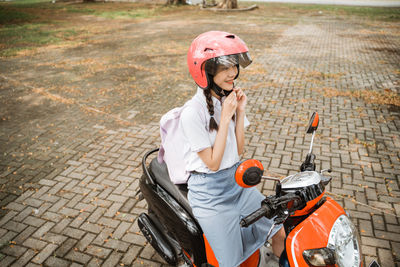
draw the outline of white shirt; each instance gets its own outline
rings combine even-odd
[[[193,97],[192,100],[197,102],[202,108],[199,109],[199,105],[188,105],[182,112],[180,122],[180,127],[182,128],[184,135],[185,159],[186,171],[194,171],[202,173],[211,173],[216,172],[209,169],[200,158],[197,153],[209,147],[213,147],[217,132],[214,130],[210,132],[209,127],[210,115],[207,108],[207,103],[202,89],[198,87],[197,92]],[[225,149],[219,170],[225,169],[231,167],[240,160],[237,149],[237,144],[235,132],[235,123],[232,119],[229,126]],[[212,95],[212,99],[214,107],[214,118],[218,125],[220,124],[222,106],[220,101]],[[245,129],[250,123],[245,116],[244,123]],[[222,97],[222,102],[225,100]]]

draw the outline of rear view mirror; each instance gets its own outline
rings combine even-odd
[[[319,116],[317,112],[313,112],[313,113],[310,119],[307,129],[306,133],[312,133],[316,131],[318,127],[319,121]]]
[[[258,160],[252,159],[251,159],[243,161],[236,170],[235,175],[235,179],[238,185],[242,187],[247,188],[255,186],[260,183],[264,170],[263,165]]]

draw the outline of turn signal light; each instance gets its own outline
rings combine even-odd
[[[336,262],[335,258],[335,254],[334,251],[328,248],[322,248],[318,249],[312,249],[303,251],[303,256],[306,262],[311,266],[334,266]]]

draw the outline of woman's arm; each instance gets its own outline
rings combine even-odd
[[[200,158],[210,170],[215,171],[219,169],[223,156],[225,150],[226,142],[228,134],[229,125],[236,110],[237,104],[236,94],[233,92],[226,98],[222,106],[222,110],[221,119],[219,127],[213,147],[209,147],[197,153]]]
[[[245,139],[244,128],[244,121],[245,113],[244,111],[240,111],[238,110],[236,114],[236,125],[235,132],[236,134],[237,148],[239,156],[243,154],[244,150]]]

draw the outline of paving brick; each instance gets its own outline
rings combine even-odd
[[[30,249],[28,249],[22,256],[18,258],[18,260],[13,263],[12,267],[16,267],[25,266],[31,259],[32,258],[36,255],[36,252]]]
[[[33,258],[32,262],[34,263],[41,264],[56,250],[57,246],[58,245],[52,244],[48,244],[43,250]]]
[[[70,266],[71,267],[83,267],[84,265],[73,262]]]
[[[363,255],[366,255],[376,257],[377,255],[377,251],[376,247],[366,246],[368,245],[362,245],[362,251]]]
[[[25,199],[22,203],[24,204],[22,205],[27,205],[33,207],[38,208],[43,204],[43,200],[42,202],[41,200],[29,197],[30,198]]]
[[[80,239],[85,235],[85,231],[82,231],[82,230],[70,227],[68,227],[64,229],[63,234],[64,235],[71,237],[75,239]]]
[[[152,248],[150,244],[147,244],[141,252],[140,254],[140,258],[141,256],[142,258],[151,260],[153,256],[155,253],[154,249]]]
[[[72,219],[68,218],[65,218],[58,223],[52,228],[52,232],[59,234],[60,233],[71,223]]]
[[[148,241],[141,235],[128,233],[121,239],[124,241],[133,244],[141,246],[142,246]]]
[[[392,267],[396,266],[393,260],[391,251],[388,249],[386,249],[378,248],[378,253],[380,261],[381,266],[385,266]]]
[[[85,250],[88,246],[94,239],[96,236],[95,234],[87,233],[78,243],[75,247],[81,251],[85,251]]]
[[[107,239],[109,240],[105,240],[108,242],[105,242],[103,246],[119,251],[124,252],[126,252],[129,246],[129,243],[119,240],[111,238]]]
[[[24,219],[23,223],[29,225],[39,228],[41,226],[46,222],[45,220],[32,216],[28,216],[28,217]]]
[[[62,267],[66,267],[70,266],[71,262],[64,259],[59,258],[54,256],[49,256],[45,262],[46,267],[47,266]]]
[[[119,202],[123,203],[128,200],[128,198],[124,196],[112,194],[108,196],[107,199],[107,200],[115,202]]]
[[[38,238],[40,238],[48,232],[55,224],[56,223],[51,222],[47,222],[39,228],[33,235],[33,237]]]
[[[63,207],[68,203],[68,199],[62,198],[48,210],[51,212],[55,212],[56,213]]]
[[[102,225],[112,228],[116,228],[120,223],[120,221],[104,217],[103,217],[99,219],[97,223],[100,225]]]
[[[106,209],[102,207],[98,207],[87,220],[89,222],[93,222],[93,223],[97,222],[100,217],[106,212]]]
[[[123,204],[124,203],[115,203],[111,205],[112,206],[108,208],[106,214],[105,212],[104,216],[109,217],[114,217],[119,210]]]
[[[25,253],[27,249],[19,245],[11,244],[8,245],[3,248],[2,249],[2,253],[12,256],[17,258],[21,256]]]
[[[48,220],[55,223],[61,221],[64,216],[60,214],[54,212],[46,211],[42,216],[43,219]]]
[[[124,254],[115,251],[114,250],[104,263],[103,265],[106,266],[116,266],[118,263],[120,259],[123,255]]]
[[[367,245],[378,247],[385,248],[389,249],[390,247],[390,243],[386,240],[375,238],[368,237],[362,236],[361,237],[361,243],[364,244],[369,244]]]
[[[3,266],[10,266],[16,259],[15,257],[11,256],[5,256],[4,258],[0,260],[0,265]]]
[[[86,265],[89,267],[98,267],[102,266],[103,261],[101,259],[97,258],[92,258],[92,260]]]
[[[90,213],[88,212],[83,212],[83,211],[75,218],[74,219],[70,224],[70,227],[77,228],[78,228],[85,222],[86,218],[90,216]]]
[[[18,215],[13,218],[13,221],[19,222],[23,222],[27,217],[33,213],[35,209],[31,207],[24,205],[25,209],[18,214]]]
[[[160,263],[156,262],[141,258],[137,258],[132,264],[131,266],[134,267],[145,266],[160,267],[163,265]]]
[[[68,238],[59,246],[55,252],[55,256],[60,257],[58,258],[63,258],[70,250],[74,248],[78,241],[79,240],[71,239],[73,238]]]
[[[79,228],[86,232],[90,232],[95,234],[99,234],[103,229],[104,227],[102,225],[98,224],[93,224],[88,222],[84,222]]]
[[[133,245],[132,246],[131,245],[126,253],[124,253],[124,257],[121,259],[121,263],[122,263],[125,265],[131,265],[133,261],[139,254],[142,248],[137,246]]]
[[[15,202],[13,202],[9,203],[6,207],[6,209],[7,209],[15,211],[21,211],[26,208],[25,206],[19,203]],[[0,222],[1,224],[1,220]]]
[[[84,198],[84,195],[82,194],[78,194],[76,195],[70,200],[66,206],[66,207],[73,208]],[[82,191],[81,193],[83,193]]]
[[[376,230],[375,233],[376,237],[379,238],[388,240],[393,241],[399,241],[400,239],[400,233],[389,232],[385,231]]]
[[[6,233],[1,236],[0,237],[0,244],[6,244],[10,241],[13,240],[14,237],[18,235],[18,233],[11,231],[7,231]]]
[[[45,234],[41,239],[47,241],[47,242],[59,245],[64,242],[67,238],[67,237],[62,235],[56,234],[49,232]]]
[[[96,257],[104,259],[108,257],[112,250],[107,248],[102,247],[94,245],[92,245],[87,248],[86,253],[87,253]]]
[[[114,232],[113,234],[113,238],[119,239],[122,238],[129,228],[131,227],[132,223],[125,222],[121,222],[121,223],[118,227]]]
[[[10,220],[16,215],[19,213],[15,211],[9,211],[4,217],[0,219],[0,227],[1,227]]]
[[[80,263],[84,265],[88,263],[90,261],[91,257],[89,255],[81,253],[77,251],[73,250],[71,250],[65,257],[66,259]]]
[[[64,187],[66,183],[61,182],[57,182],[54,186],[52,186],[50,190],[47,192],[50,194],[55,194],[59,192],[59,190],[60,190]]]
[[[18,232],[18,233],[23,231],[24,229],[28,227],[28,226],[22,223],[20,223],[10,220],[12,221],[9,221],[2,227],[11,231]]]
[[[95,244],[99,245],[103,245],[104,241],[108,239],[111,237],[114,230],[111,228],[103,228],[99,234],[98,234],[96,238],[93,242]]]
[[[372,221],[362,220],[361,219],[358,221],[359,223],[358,227],[360,228],[361,235],[366,236],[374,236],[374,233],[373,228],[371,222]]]
[[[39,251],[43,249],[47,244],[48,243],[37,239],[31,238],[29,238],[24,241],[23,244],[25,247],[28,247],[36,251]]]

